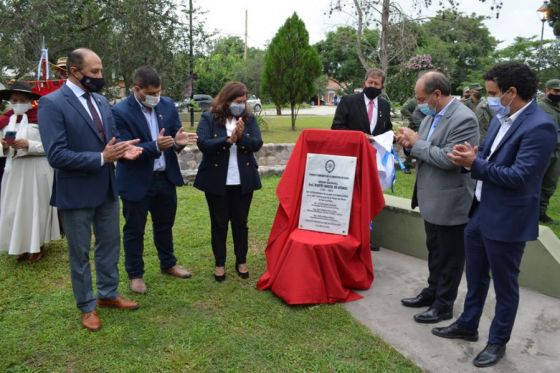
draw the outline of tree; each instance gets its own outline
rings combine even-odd
[[[309,99],[314,93],[314,82],[321,74],[321,63],[317,51],[309,45],[309,37],[303,21],[294,13],[278,31],[272,40],[265,55],[265,62],[261,86],[262,91],[268,93],[277,107],[286,104],[290,104],[292,130],[295,130],[295,124],[297,116],[296,106]]]
[[[213,42],[213,46],[208,56],[199,56],[195,63],[195,70],[198,76],[196,83],[195,90],[198,93],[203,93],[215,96],[227,82],[235,79],[236,73],[242,69],[244,45],[242,40],[238,37],[219,38]]]
[[[438,12],[436,16],[421,26],[422,33],[419,37],[419,53],[431,55],[433,64],[443,69],[450,76],[454,90],[458,89],[466,81],[473,71],[480,72],[480,76],[494,61],[487,57],[491,56],[497,45],[497,40],[490,33],[488,29],[483,23],[484,17],[473,14],[468,16],[454,11],[447,10]]]
[[[560,0],[550,0],[549,2],[547,15],[549,24],[553,29],[554,34],[557,38],[560,37]]]
[[[335,31],[327,33],[326,38],[315,45],[320,57],[323,67],[323,72],[328,76],[335,79],[341,86],[345,92],[351,92],[356,88],[361,86],[364,79],[364,70],[355,49],[354,43],[356,36],[356,30],[349,26],[338,27]],[[371,47],[377,45],[379,37],[378,30],[366,30],[362,39],[363,43]]]
[[[356,36],[355,48],[364,70],[373,65],[379,65],[384,71],[388,71],[391,60],[395,59],[394,54],[398,55],[409,48],[410,40],[402,44],[402,48],[396,48],[401,41],[406,41],[402,37],[410,35],[405,32],[400,33],[401,37],[394,45],[390,46],[390,37],[395,34],[395,27],[404,29],[410,21],[398,4],[396,0],[330,0],[329,14],[341,12],[353,16],[355,26],[357,31]],[[375,58],[369,58],[365,52],[361,41],[364,31],[369,26],[376,26],[380,28],[380,39],[375,53],[369,53]],[[430,7],[436,1],[432,0],[411,0],[413,9],[420,15],[422,9]],[[478,0],[482,2],[489,2],[491,11],[498,17],[503,4],[503,0]],[[443,9],[449,8],[456,11],[459,2],[458,0],[437,0],[438,5]]]
[[[186,38],[187,25],[179,7],[171,0],[106,0],[102,1],[86,0],[69,1],[65,0],[0,0],[0,74],[7,71],[19,78],[31,78],[39,59],[41,42],[44,36],[51,63],[77,47],[87,47],[98,53],[103,60],[106,79],[110,86],[115,80],[124,79],[126,85],[130,86],[132,72],[135,68],[146,64],[153,65],[161,74],[164,84],[169,83],[165,91],[173,97],[180,97],[189,70],[181,55],[186,51],[189,42]],[[203,43],[209,38],[203,29],[202,11],[197,7],[193,13],[194,45],[197,50],[203,50]]]

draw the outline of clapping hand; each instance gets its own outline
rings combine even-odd
[[[133,160],[139,157],[143,149],[139,147],[135,146],[141,140],[137,139],[126,141],[122,141],[117,143],[114,136],[106,145],[103,151],[103,159],[105,163],[110,163],[122,158],[129,160]]]
[[[419,139],[419,134],[409,128],[404,127],[400,127],[402,128],[399,128],[399,133],[397,136],[396,142],[400,145],[405,149],[409,149],[413,147],[418,139]]]
[[[173,146],[174,142],[174,140],[172,136],[168,136],[164,135],[165,133],[165,128],[162,128],[159,133],[157,140],[156,140],[159,151],[162,152]]]
[[[187,145],[191,145],[196,143],[198,139],[198,137],[196,133],[190,133],[184,132],[183,128],[181,127],[178,131],[175,136],[175,143],[177,147],[183,147]]]
[[[448,157],[455,165],[467,168],[471,167],[478,154],[478,147],[474,146],[467,142],[455,145],[451,153],[448,153]]]

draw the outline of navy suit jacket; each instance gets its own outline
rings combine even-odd
[[[227,131],[224,125],[218,124],[211,112],[206,112],[202,116],[197,129],[198,140],[197,144],[204,157],[199,166],[194,185],[198,189],[211,194],[221,195],[225,194],[230,151],[231,146],[227,141]],[[242,193],[245,194],[261,188],[261,184],[256,160],[253,153],[258,151],[262,147],[263,141],[254,115],[249,114],[245,123],[243,134],[237,143],[237,159],[241,183]]]
[[[157,149],[156,143],[152,138],[148,124],[140,106],[134,95],[131,95],[116,105],[112,109],[115,120],[116,126],[120,134],[120,139],[124,141],[135,139],[140,139],[138,146],[143,147],[143,152],[137,160],[119,160],[117,167],[117,180],[118,192],[124,200],[137,201],[145,197],[150,187],[153,175],[154,161],[161,156],[161,152]],[[161,97],[160,101],[154,109],[158,123],[159,129],[165,128],[165,134],[173,137],[182,126],[178,113],[172,100],[167,97]],[[166,165],[165,172],[168,179],[176,186],[183,185],[183,179],[181,175],[177,157],[175,150],[171,147],[163,152]]]
[[[357,130],[375,136],[382,134],[392,129],[392,124],[390,114],[390,104],[382,98],[378,96],[378,118],[373,133],[370,130],[370,125],[369,121],[363,93],[359,93],[342,97],[341,101],[337,106],[331,129],[352,130]]]
[[[113,162],[101,166],[101,154],[106,144],[99,135],[90,116],[70,88],[64,84],[60,89],[40,99],[38,113],[40,134],[49,163],[55,170],[51,204],[60,209],[92,208],[101,205],[110,194],[116,201],[117,197]],[[93,95],[100,112],[107,140],[118,136],[109,104],[103,96],[95,93]]]
[[[536,240],[538,233],[539,199],[543,175],[552,152],[556,144],[556,130],[552,119],[533,101],[512,124],[492,155],[487,161],[491,146],[499,130],[500,123],[496,116],[492,119],[488,133],[471,168],[471,177],[483,181],[479,210],[481,231],[484,236],[493,240],[505,242],[518,242]]]

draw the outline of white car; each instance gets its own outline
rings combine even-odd
[[[248,98],[247,103],[247,104],[254,112],[259,113],[260,113],[262,109],[261,100],[254,95],[252,95]]]

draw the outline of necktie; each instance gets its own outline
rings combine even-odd
[[[86,91],[83,95],[86,100],[88,108],[91,114],[94,124],[99,135],[104,142],[106,142],[105,132],[101,118],[100,118],[98,113],[93,104],[91,98],[91,94],[87,93]]]
[[[372,119],[373,115],[374,104],[374,100],[370,100],[368,104],[368,115],[369,123],[371,124]]]
[[[433,134],[433,133],[437,127],[441,118],[441,115],[436,115],[433,120],[431,127],[428,134],[427,140],[430,140]]]

